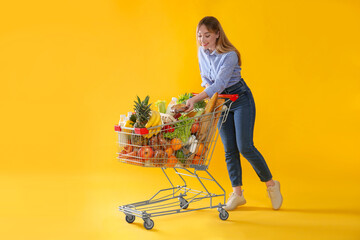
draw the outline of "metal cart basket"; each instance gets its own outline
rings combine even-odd
[[[172,187],[160,190],[148,200],[143,201],[120,206],[118,209],[126,215],[125,219],[129,223],[135,222],[135,217],[143,218],[144,223],[144,227],[149,230],[154,227],[154,221],[150,218],[165,215],[188,212],[202,209],[213,208],[217,208],[220,219],[225,220],[230,216],[224,208],[226,199],[225,191],[208,171],[209,166],[219,134],[216,130],[217,125],[220,129],[227,118],[231,105],[238,97],[238,95],[222,95],[220,94],[212,112],[195,115],[190,114],[183,118],[169,120],[167,114],[159,114],[159,125],[147,128],[132,128],[116,125],[115,130],[118,135],[118,150],[117,157],[120,162],[145,167],[161,168],[171,186]],[[188,186],[186,180],[188,176],[198,181],[202,189],[194,189]],[[183,184],[175,186],[169,177],[168,170],[173,172]],[[210,193],[207,185],[211,182],[216,185],[220,193]],[[204,203],[206,199],[209,204],[198,206],[197,202]],[[195,208],[187,208],[194,204]]]

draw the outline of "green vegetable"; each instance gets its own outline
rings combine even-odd
[[[185,155],[183,151],[182,150],[178,150],[177,152],[176,150],[176,157],[181,163],[185,163]]]
[[[191,134],[191,129],[193,122],[194,124],[194,119],[188,120],[186,120],[186,119],[190,118],[184,115],[182,116],[180,116],[178,120],[180,121],[175,124],[175,129],[173,132],[165,133],[164,132],[164,137],[167,138],[171,138],[169,139],[175,138],[175,137],[180,139],[183,143],[186,143],[188,140]]]
[[[155,102],[155,106],[157,107],[159,112],[162,113],[164,113],[165,115],[166,111],[166,101],[164,100],[157,100],[159,101]]]
[[[198,111],[196,113],[194,117],[195,117],[199,116],[203,114],[205,110],[203,107],[202,109],[201,109]]]
[[[192,97],[194,95],[191,93],[185,93],[181,95],[179,95],[178,99],[177,104],[186,103],[186,101]]]
[[[135,123],[137,119],[136,116],[136,114],[132,114],[130,117],[130,120]]]
[[[193,97],[193,94],[191,93],[187,93],[180,95],[178,98],[177,104],[186,103],[186,101],[192,97]],[[205,108],[206,106],[206,104],[204,100],[202,100],[194,104],[194,108],[197,112],[198,111],[202,108]]]

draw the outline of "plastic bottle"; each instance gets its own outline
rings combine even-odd
[[[127,122],[126,115],[120,115],[119,124],[119,126],[123,127],[124,125],[125,127],[126,120]]]
[[[128,134],[126,134],[126,133],[122,128],[122,130],[120,133],[119,131],[118,138],[120,148],[120,152],[123,149],[128,142]],[[124,127],[127,120],[126,115],[120,115],[119,125],[121,128]]]
[[[129,120],[133,113],[134,112],[128,112],[127,119],[125,120]]]
[[[175,114],[171,113],[171,111],[170,111],[172,106],[176,105],[176,103],[178,99],[174,97],[173,97],[171,101],[168,105],[167,109],[166,114],[173,115]]]

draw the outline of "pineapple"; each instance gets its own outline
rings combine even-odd
[[[151,108],[151,104],[149,104],[149,96],[145,96],[147,97],[142,101],[137,95],[137,101],[134,101],[135,105],[134,104],[134,109],[136,117],[136,121],[134,125],[134,128],[144,128],[150,117],[151,111],[150,106]],[[144,137],[139,135],[135,135],[133,134],[131,138],[132,144],[137,145],[147,145],[147,139]]]

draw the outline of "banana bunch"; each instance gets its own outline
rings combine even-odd
[[[147,128],[148,128],[160,125],[162,124],[160,113],[157,111],[152,110],[151,112],[151,116],[149,120],[145,126]],[[161,129],[161,127],[157,127],[159,128],[156,128],[149,130],[149,134],[145,135],[145,138],[150,138],[154,135],[155,135],[159,133]]]
[[[134,127],[134,122],[130,120],[127,120],[125,124],[125,127],[132,128]],[[125,129],[124,132],[131,133],[131,130]]]

